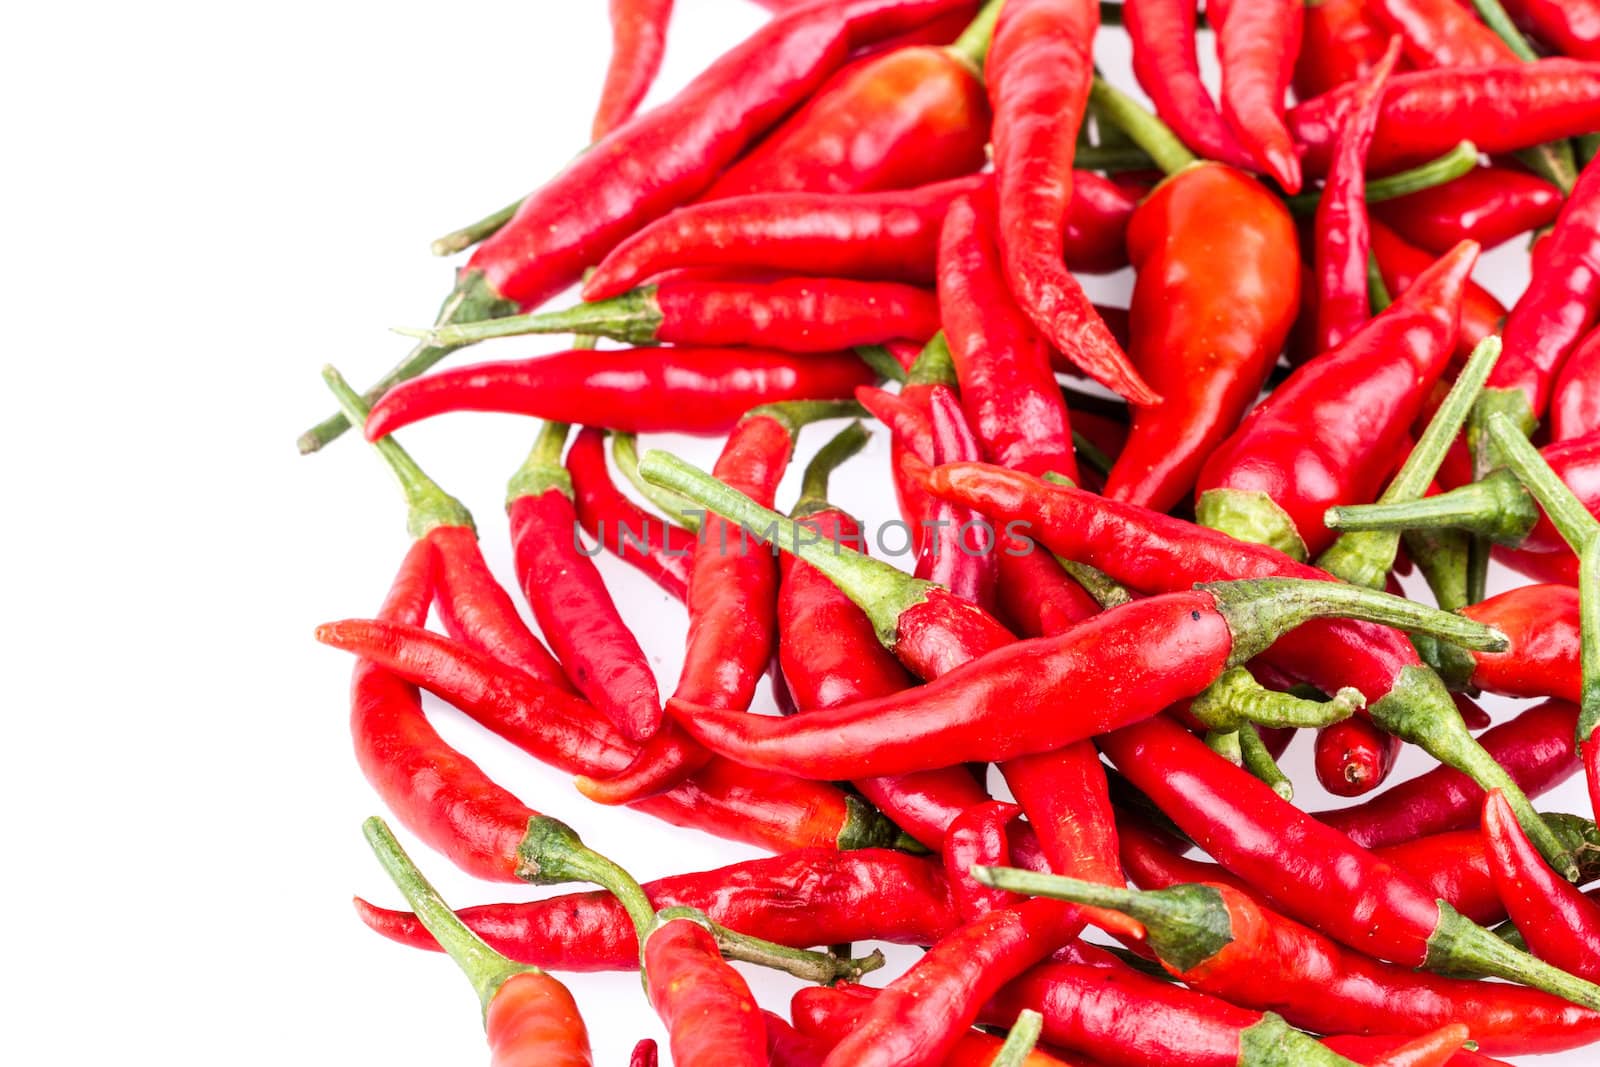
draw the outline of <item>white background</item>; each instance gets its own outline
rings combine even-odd
[[[511,200],[553,172],[585,142],[609,41],[603,3],[312,4],[12,5],[2,31],[4,284],[7,308],[4,401],[7,719],[1,775],[7,995],[0,1049],[8,1063],[345,1061],[427,1065],[480,1062],[483,1042],[470,989],[443,957],[401,949],[366,932],[348,907],[352,892],[398,903],[360,839],[359,821],[380,807],[352,761],[345,720],[349,659],[311,641],[316,622],[373,613],[407,541],[400,499],[372,454],[348,440],[311,459],[295,455],[293,437],[331,407],[316,372],[331,360],[362,385],[406,348],[385,326],[426,323],[450,280],[449,265],[428,258],[427,239]],[[577,823],[590,841],[646,878],[729,863],[753,851],[582,802],[565,781],[436,708],[441,729],[529,802]],[[403,440],[427,469],[474,508],[491,565],[510,579],[502,494],[535,429],[518,417],[455,416],[407,429]],[[764,17],[741,0],[679,0],[658,101]],[[622,1064],[635,1038],[661,1035],[632,975],[572,976],[601,1064]],[[601,564],[669,690],[681,657],[681,607],[609,558]],[[882,436],[838,478],[838,500],[869,520],[891,518]],[[473,883],[419,845],[415,855],[455,904],[534,897],[538,890]],[[1479,274],[1505,298],[1521,285],[1520,251],[1504,252]],[[794,983],[751,971],[762,1003],[782,1012]],[[1099,61],[1127,85],[1124,38],[1103,33]],[[1320,806],[1302,743],[1287,761],[1309,807]],[[716,443],[661,440],[695,460],[709,464]],[[1586,811],[1576,782],[1542,806]],[[503,342],[498,354],[552,350],[554,339]],[[1096,283],[1096,294],[1125,303],[1128,280]],[[795,469],[826,434],[811,430]],[[1423,766],[1411,752],[1396,777]]]

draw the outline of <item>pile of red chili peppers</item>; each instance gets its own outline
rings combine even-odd
[[[1600,868],[1596,815],[1539,811],[1538,796],[1581,772],[1600,800],[1600,0],[988,0],[760,0],[772,17],[657,108],[637,114],[667,47],[672,0],[609,0],[614,46],[588,149],[528,197],[434,242],[440,255],[470,250],[432,328],[364,395],[326,369],[340,412],[300,438],[312,452],[356,426],[402,485],[412,542],[378,611],[319,627],[317,640],[356,656],[349,718],[359,765],[394,819],[419,841],[483,880],[570,886],[555,896],[450,909],[377,817],[365,834],[412,910],[356,902],[363,922],[394,942],[449,953],[474,984],[495,1064],[593,1064],[589,1035],[561,971],[638,970],[676,1066],[1470,1064],[1600,1043]],[[516,582],[486,564],[472,516],[391,435],[414,421],[469,410],[542,419],[507,494]],[[578,833],[589,801],[757,847],[766,857],[641,884]],[[424,690],[575,783],[534,809],[441,737],[423,709]],[[658,678],[607,581],[631,565],[683,605],[685,656],[677,679]],[[908,556],[896,567],[873,527],[829,501],[829,477],[869,444],[875,422]],[[1530,280],[1508,309],[1472,280],[1481,251],[1510,241],[1527,246]],[[476,342],[551,332],[577,338],[556,354],[431,369]],[[1096,71],[1096,43],[1126,33],[1146,105]],[[802,983],[789,1005],[762,1005],[733,961],[785,971]],[[636,441],[665,432],[720,440],[710,472]],[[1329,808],[1277,762],[1292,743],[1311,749],[1319,787],[1355,802]],[[886,980],[871,941],[924,947],[916,964]],[[1091,302],[1085,275],[1129,278],[1121,307]],[[1408,781],[1386,782],[1405,744],[1437,763]],[[1534,703],[1496,722],[1475,701],[1483,693]],[[1487,597],[1489,562],[1528,580]],[[779,491],[804,456],[797,499]],[[631,1062],[658,1062],[648,1037]]]

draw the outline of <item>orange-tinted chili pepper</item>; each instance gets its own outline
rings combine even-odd
[[[663,57],[667,30],[673,7],[673,0],[610,0],[608,7],[612,32],[612,52],[592,127],[592,140],[599,141],[614,129],[631,119],[654,81]]]
[[[1592,60],[1600,59],[1600,7],[1590,0],[1505,0],[1504,6],[1517,22],[1555,52],[1568,57]]]
[[[604,451],[605,431],[592,428],[582,429],[567,453],[565,464],[571,481],[578,520],[584,531],[602,547],[634,566],[680,602],[687,596],[689,562],[696,540],[693,534],[644,511],[618,490],[608,473]]]
[[[1489,852],[1495,884],[1508,913],[1532,953],[1554,965],[1593,982],[1600,973],[1600,907],[1550,868],[1522,832],[1499,791],[1492,791],[1485,797],[1482,814],[1482,830]]]
[[[1564,200],[1558,187],[1534,175],[1514,168],[1490,165],[1478,167],[1459,178],[1425,190],[1370,205],[1370,213],[1410,244],[1441,256],[1462,240],[1473,239],[1486,251],[1524,233],[1543,228],[1554,221]]]
[[[1371,250],[1377,261],[1384,284],[1391,296],[1398,296],[1404,293],[1438,261],[1430,253],[1408,243],[1389,227],[1375,219],[1369,219]],[[1473,348],[1486,337],[1499,332],[1507,310],[1493,295],[1469,278],[1462,287],[1460,321],[1457,337],[1456,353],[1459,360],[1469,356]]]
[[[1269,2],[1213,4],[1209,8],[1217,33],[1217,53],[1222,70],[1221,111],[1238,140],[1266,173],[1291,195],[1298,193],[1302,184],[1300,163],[1284,119],[1286,95],[1301,45],[1303,5],[1293,0],[1273,0]]]
[[[1451,67],[1472,67],[1516,63],[1517,55],[1460,0],[1378,0],[1369,7],[1374,19],[1387,30],[1400,36],[1404,43],[1406,60],[1416,68]]]
[[[1196,49],[1196,5],[1190,0],[1127,0],[1122,12],[1131,43],[1133,71],[1140,85],[1149,96],[1159,117],[1198,155],[1237,167],[1250,167],[1254,161],[1235,136],[1201,80]]]
[[[587,1031],[571,993],[561,982],[538,968],[506,959],[466,928],[403,851],[385,823],[375,816],[364,824],[365,835],[386,871],[416,910],[418,916],[470,979],[481,1001],[493,1067],[593,1067]]]
[[[1555,441],[1564,441],[1600,433],[1600,328],[1592,331],[1566,360],[1555,383],[1549,413],[1551,438]]]
[[[633,432],[682,432],[712,436],[728,432],[751,406],[788,400],[845,398],[873,376],[860,360],[850,353],[796,355],[756,349],[638,348],[616,351],[573,350],[526,360],[482,364],[449,370],[397,386],[376,405],[367,427],[371,439],[418,420],[451,411],[496,411]]]
[[[1065,267],[1062,234],[1072,198],[1072,164],[1092,78],[1092,40],[1098,26],[1098,6],[1091,0],[1008,0],[1001,9],[987,68],[990,98],[994,108],[993,140],[998,210],[998,246],[1015,299],[1050,343],[1089,375],[1131,400],[1152,404],[1158,396],[1143,382],[1094,310],[1080,285]]]
[[[1324,1038],[1324,1044],[1336,1052],[1358,1062],[1373,1064],[1382,1064],[1386,1067],[1419,1067],[1423,1063],[1439,1062],[1448,1067],[1511,1067],[1504,1061],[1464,1049],[1456,1051],[1446,1059],[1440,1060],[1406,1058],[1398,1060],[1383,1057],[1405,1055],[1411,1044],[1401,1037],[1389,1036],[1334,1035]],[[1442,1031],[1436,1031],[1430,1038],[1436,1039]]]
[[[1306,7],[1303,16],[1303,40],[1295,65],[1293,82],[1297,97],[1302,100],[1310,99],[1364,76],[1383,54],[1389,36],[1377,26],[1370,5],[1364,0],[1324,0]]]

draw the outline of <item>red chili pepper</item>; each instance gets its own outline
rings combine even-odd
[[[989,888],[974,881],[971,872],[975,866],[1009,865],[1010,849],[1006,826],[1023,813],[1019,806],[1010,802],[989,800],[967,809],[951,823],[946,833],[942,850],[948,883],[963,922],[972,922],[992,912],[1016,905],[1022,899],[1009,892]]]
[[[1600,433],[1600,329],[1592,331],[1565,361],[1555,384],[1549,413],[1551,437],[1553,441],[1564,441]]]
[[[939,861],[884,849],[839,850],[811,848],[729,865],[710,871],[665,877],[642,885],[655,908],[682,907],[698,908],[722,926],[773,942],[798,947],[859,940],[880,940],[898,944],[929,944],[960,925]],[[604,891],[568,894],[537,901],[475,906],[457,912],[468,928],[509,958],[559,971],[633,970],[638,964],[638,940],[624,908]],[[375,907],[358,899],[355,906],[363,922],[384,937],[422,950],[439,947],[415,915]]]
[[[1356,716],[1318,729],[1314,751],[1314,767],[1318,782],[1335,796],[1359,796],[1371,791],[1388,778],[1399,750],[1399,740],[1382,730],[1369,719]]]
[[[933,510],[927,519],[933,526],[919,553],[913,576],[945,586],[954,594],[992,612],[995,607],[999,557],[991,528],[979,514],[944,501],[933,501]],[[926,395],[927,414],[932,434],[933,455],[938,459],[979,459],[979,445],[952,389],[935,384]]]
[[[1221,111],[1239,141],[1262,168],[1290,195],[1300,192],[1302,182],[1300,163],[1285,120],[1284,102],[1301,45],[1302,5],[1294,0],[1273,0],[1269,2],[1213,4],[1210,12],[1216,25],[1217,51],[1222,70]]]
[[[1383,54],[1389,35],[1381,31],[1374,21],[1372,9],[1365,0],[1324,0],[1306,7],[1303,16],[1303,40],[1295,65],[1293,81],[1297,97],[1301,100],[1310,99],[1366,75]]]
[[[1033,473],[1056,472],[1076,481],[1078,477],[1066,407],[1052,371],[1044,340],[1008,292],[998,244],[992,195],[959,198],[952,204],[943,228],[940,247],[939,308],[968,418],[989,459]]]
[[[940,328],[937,301],[932,291],[899,283],[815,278],[790,278],[773,281],[750,281],[670,277],[612,298],[559,311],[513,317],[419,332],[437,344],[460,347],[488,339],[529,334],[570,333],[605,336],[637,345],[656,344],[720,347],[748,345],[788,352],[824,352],[906,338],[923,342]]]
[[[556,422],[545,426],[527,460],[510,481],[507,507],[518,579],[542,631],[580,692],[627,736],[636,741],[651,736],[661,725],[661,703],[655,680],[643,651],[621,617],[592,560],[574,543],[577,523],[570,478],[559,461],[569,428]]]
[[[1399,57],[1399,38],[1395,38],[1374,68],[1362,79],[1354,93],[1348,119],[1339,136],[1314,217],[1314,270],[1318,283],[1313,340],[1318,352],[1332,350],[1356,333],[1372,317],[1367,276],[1370,244],[1366,203],[1365,158],[1375,130],[1384,87]]]
[[[587,427],[580,432],[566,455],[566,468],[572,482],[577,517],[584,531],[601,546],[635,567],[681,602],[686,598],[690,558],[696,541],[695,535],[644,511],[619,491],[609,476],[604,451],[605,431]]]
[[[1441,767],[1397,785],[1358,805],[1316,813],[1316,817],[1344,833],[1359,845],[1370,848],[1407,841],[1420,836],[1473,826],[1485,791],[1464,775],[1450,767]],[[1573,734],[1578,712],[1573,705],[1560,701],[1548,701],[1486,731],[1479,739],[1484,749],[1530,797],[1539,796],[1572,776],[1578,768]]]
[[[1157,717],[1105,736],[1099,744],[1115,765],[1208,853],[1270,898],[1274,905],[1343,944],[1402,966],[1442,970],[1471,968],[1550,992],[1591,1009],[1600,1009],[1600,989],[1516,951],[1429,895],[1423,886],[1400,869],[1355,845],[1349,838],[1284,802],[1271,788],[1219,756],[1175,722]]]
[[[1400,74],[1390,79],[1368,161],[1369,171],[1382,172],[1435,158],[1465,140],[1491,155],[1499,155],[1600,129],[1600,64],[1546,58],[1535,62],[1488,67],[1431,69]],[[1353,88],[1345,85],[1303,102],[1288,112],[1288,126],[1296,142],[1304,146],[1303,166],[1312,174],[1323,173],[1352,104]]]
[[[1562,0],[1558,3],[1547,0],[1505,0],[1504,6],[1520,25],[1526,28],[1544,44],[1561,55],[1590,60],[1600,59],[1600,7],[1591,0]]]
[[[1368,211],[1407,242],[1440,256],[1462,240],[1474,240],[1486,251],[1524,233],[1543,228],[1554,221],[1564,200],[1559,188],[1541,178],[1511,167],[1481,166],[1459,178],[1425,190],[1370,205]]]
[[[846,353],[800,356],[757,349],[637,348],[619,351],[576,350],[519,361],[480,364],[441,372],[394,388],[374,409],[367,426],[369,440],[430,416],[453,411],[497,411],[634,432],[681,432],[711,436],[729,432],[746,410],[758,405],[796,399],[841,399],[872,379],[871,373],[856,356]]]
[[[1324,511],[1338,503],[1372,501],[1393,467],[1393,456],[1417,416],[1433,382],[1443,373],[1455,349],[1461,289],[1477,257],[1477,247],[1468,241],[1440,261],[1383,312],[1338,347],[1306,363],[1264,401],[1212,455],[1199,473],[1197,514],[1201,522],[1244,539],[1269,543],[1299,558],[1315,557],[1331,544],[1335,536],[1323,522]]]
[[[406,855],[382,819],[373,817],[364,824],[364,832],[377,857],[425,924],[470,979],[480,998],[493,1067],[590,1067],[593,1063],[587,1031],[570,991],[555,978],[536,967],[517,963],[498,954],[464,926]]]
[[[667,30],[673,7],[672,0],[611,0],[608,5],[613,37],[612,53],[592,127],[592,140],[600,141],[609,133],[632,118],[653,83],[663,58]]]
[[[1377,1064],[1381,1063],[1389,1067],[1419,1067],[1423,1063],[1441,1063],[1449,1067],[1512,1067],[1503,1061],[1475,1052],[1463,1050],[1456,1051],[1445,1060],[1381,1059],[1386,1056],[1404,1055],[1410,1046],[1403,1038],[1387,1036],[1336,1035],[1324,1038],[1324,1044],[1336,1052],[1358,1062]],[[1419,1041],[1439,1038],[1447,1027]],[[1454,1040],[1452,1035],[1445,1040]]]
[[[1160,398],[1145,384],[1099,318],[1076,279],[1065,268],[1062,235],[1072,197],[1072,162],[1092,80],[1092,40],[1098,26],[1098,6],[1091,0],[1008,0],[1001,10],[988,66],[989,91],[995,114],[993,138],[999,220],[998,243],[1010,285],[1019,304],[1045,336],[1073,364],[1133,402],[1153,403]]]
[[[1197,155],[1238,167],[1251,167],[1252,159],[1230,129],[1201,80],[1196,49],[1196,4],[1190,0],[1131,0],[1123,5],[1122,13],[1131,44],[1133,72],[1154,105],[1156,112]]]
[[[1495,884],[1508,913],[1532,953],[1555,966],[1593,982],[1600,973],[1600,907],[1549,868],[1521,830],[1500,793],[1492,790],[1484,799],[1482,829],[1488,847]]]
[[[1370,8],[1379,24],[1401,37],[1404,42],[1406,59],[1417,68],[1473,67],[1510,64],[1518,61],[1516,54],[1460,0],[1377,0]]]
[[[659,1054],[656,1042],[652,1039],[645,1038],[637,1042],[630,1056],[629,1067],[658,1067],[659,1061]]]
[[[1438,261],[1433,255],[1408,243],[1396,233],[1375,219],[1368,219],[1372,253],[1376,257],[1384,284],[1391,296],[1403,294]],[[1465,359],[1486,336],[1499,333],[1507,310],[1493,295],[1469,278],[1462,287],[1460,321],[1457,337],[1456,354],[1458,359]]]

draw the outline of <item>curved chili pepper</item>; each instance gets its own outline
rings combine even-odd
[[[691,277],[666,279],[605,300],[563,310],[411,332],[456,349],[488,339],[529,334],[574,333],[609,337],[636,345],[663,344],[717,347],[748,345],[789,352],[823,352],[905,338],[923,342],[939,329],[938,306],[933,292],[901,283],[794,277],[775,281],[703,280]]]
[[[1218,110],[1201,79],[1196,51],[1196,7],[1192,0],[1130,0],[1124,3],[1122,12],[1131,43],[1133,72],[1160,116],[1192,150],[1203,157],[1238,167],[1249,167],[1253,162]]]
[[[913,576],[943,585],[955,595],[993,612],[1001,570],[993,532],[981,515],[945,501],[934,501],[928,520],[934,526],[919,553]],[[953,459],[974,460],[979,458],[979,444],[952,389],[937,384],[930,389],[926,398],[928,419],[931,425],[933,453],[936,460]]]
[[[1400,1037],[1383,1036],[1334,1035],[1323,1039],[1324,1044],[1334,1051],[1358,1062],[1383,1065],[1387,1067],[1420,1067],[1424,1064],[1439,1063],[1449,1067],[1511,1067],[1504,1061],[1464,1049],[1456,1051],[1444,1060],[1410,1058],[1406,1051],[1413,1046]],[[1442,1028],[1418,1042],[1437,1041],[1447,1028]],[[1404,1059],[1396,1060],[1383,1057],[1405,1055]],[[1454,1040],[1453,1034],[1444,1040]]]
[[[1062,233],[1072,196],[1072,163],[1092,81],[1092,39],[1098,26],[1098,6],[1091,0],[1008,0],[1001,10],[988,65],[989,93],[994,109],[993,141],[998,209],[998,245],[1015,299],[1047,339],[1074,364],[1101,383],[1136,402],[1151,404],[1160,399],[1142,380],[1094,310],[1076,279],[1065,269]]]
[[[1370,8],[1377,22],[1403,39],[1407,61],[1417,68],[1448,67],[1472,67],[1510,64],[1518,61],[1516,54],[1460,0],[1377,0]]]
[[[940,466],[927,475],[931,491],[983,511],[999,525],[1021,523],[1028,534],[1061,556],[1089,564],[1137,591],[1167,592],[1222,578],[1277,576],[1329,579],[1327,573],[1298,563],[1272,548],[1242,542],[1184,521],[1064,486],[1051,486],[1021,474],[974,463]],[[1516,784],[1467,731],[1441,680],[1422,664],[1411,644],[1390,630],[1349,622],[1314,621],[1285,636],[1268,652],[1267,661],[1329,693],[1349,684],[1366,696],[1366,714],[1387,731],[1419,745],[1443,763],[1464,768],[1482,785],[1515,794]],[[1530,825],[1538,817],[1529,804],[1518,802],[1519,815]],[[1540,845],[1558,853],[1559,844],[1544,836]]]
[[[471,649],[413,625],[352,620],[319,628],[318,639],[373,661],[412,684],[420,684],[537,759],[569,773],[598,777],[615,775],[637,758],[638,750],[618,734],[589,705]],[[665,821],[777,851],[816,846],[848,849],[889,845],[896,840],[897,829],[870,808],[832,786],[754,772],[715,758],[688,782],[672,790],[629,805]],[[387,776],[380,752],[370,757],[374,775]],[[397,790],[405,787],[407,768],[399,767]],[[432,775],[424,766],[416,773]]]
[[[1024,871],[993,869],[974,872],[981,884],[1126,911],[1149,931],[1145,944],[1166,970],[1188,986],[1239,1007],[1276,1012],[1293,1025],[1319,1033],[1425,1034],[1454,1022],[1466,1023],[1475,1039],[1495,1052],[1548,1052],[1583,1040],[1583,1024],[1600,1025],[1600,1016],[1539,991],[1432,975],[1374,960],[1256,902],[1251,895],[1226,884],[1175,884],[1156,890],[1130,890]]]
[[[1303,39],[1295,65],[1293,82],[1297,97],[1306,100],[1356,80],[1368,73],[1384,52],[1388,37],[1375,23],[1370,5],[1364,0],[1325,0],[1306,6],[1303,16]]]
[[[482,1005],[486,1033],[491,1049],[491,1063],[497,1067],[593,1067],[587,1031],[570,991],[555,978],[536,967],[514,962],[493,950],[463,924],[406,855],[382,819],[373,816],[363,826],[364,833],[375,854],[430,931],[470,979]]]
[[[960,925],[939,861],[884,849],[837,850],[811,847],[703,872],[671,876],[642,884],[654,908],[691,907],[732,930],[795,948],[846,941],[880,940],[898,944],[929,944]],[[461,909],[457,914],[470,929],[509,958],[559,971],[630,970],[638,965],[638,941],[626,912],[611,894],[602,891],[570,894],[529,902],[483,905]],[[357,899],[357,913],[370,928],[391,940],[421,949],[439,948],[416,915],[379,908]]]
[[[1007,825],[1023,813],[1018,805],[1004,801],[990,800],[969,808],[953,821],[945,834],[943,853],[947,879],[963,922],[972,922],[990,913],[1018,904],[1021,898],[1009,892],[989,888],[974,882],[970,871],[976,866],[1008,865],[1010,852]]]
[[[601,546],[634,566],[676,599],[683,601],[687,594],[689,563],[696,540],[693,534],[644,511],[619,491],[609,476],[604,451],[605,431],[592,428],[582,429],[567,452],[565,465],[571,481],[577,517],[584,531]]]
[[[1558,995],[1590,1009],[1600,1010],[1600,989],[1513,949],[1445,904],[1430,898],[1423,886],[1400,869],[1353,844],[1348,837],[1292,807],[1261,782],[1221,758],[1176,723],[1157,717],[1104,736],[1099,743],[1117,767],[1203,848],[1227,868],[1267,895],[1276,906],[1339,942],[1402,966],[1445,970],[1469,967]]]
[[[612,31],[612,53],[592,127],[592,140],[599,141],[614,129],[631,119],[654,81],[663,57],[667,30],[673,7],[672,0],[610,0],[608,7]]]
[[[1390,79],[1368,161],[1369,170],[1380,172],[1435,158],[1465,139],[1490,155],[1499,155],[1600,129],[1600,64],[1563,59],[1545,59],[1530,63],[1468,68],[1438,68],[1399,74]],[[1353,88],[1346,85],[1300,103],[1288,113],[1288,126],[1296,142],[1306,147],[1302,162],[1309,173],[1324,173],[1352,103]]]
[[[1290,195],[1298,194],[1302,184],[1300,163],[1284,118],[1284,102],[1301,44],[1303,6],[1293,0],[1272,0],[1268,2],[1228,3],[1224,9],[1211,11],[1216,25],[1217,52],[1222,71],[1221,112],[1241,144],[1264,170]]]
[[[1383,89],[1399,57],[1400,40],[1393,39],[1384,55],[1355,89],[1347,122],[1341,131],[1315,213],[1313,227],[1313,270],[1318,282],[1313,340],[1318,352],[1332,350],[1356,333],[1372,317],[1368,281],[1370,242],[1366,203],[1365,158],[1376,127]]]
[[[1249,415],[1241,426],[1210,456],[1199,474],[1197,515],[1202,523],[1242,538],[1271,544],[1299,558],[1320,554],[1335,538],[1322,519],[1328,507],[1341,503],[1373,500],[1393,465],[1393,455],[1415,419],[1434,381],[1442,374],[1455,350],[1461,288],[1477,258],[1477,247],[1467,241],[1435,265],[1389,307],[1336,348],[1306,363]]]
[[[637,348],[618,351],[573,350],[521,361],[480,364],[446,371],[397,386],[376,405],[366,427],[370,440],[423,418],[453,411],[496,411],[633,432],[683,432],[710,436],[727,433],[750,407],[787,400],[848,398],[856,386],[872,381],[872,374],[859,359],[848,353],[797,356],[757,349]]]
[[[1543,228],[1554,221],[1564,200],[1560,190],[1550,182],[1521,170],[1498,166],[1480,166],[1463,176],[1437,186],[1369,206],[1369,212],[1411,244],[1441,256],[1462,240],[1474,240],[1486,251],[1524,233]]]
[[[1600,329],[1593,330],[1565,361],[1554,386],[1549,412],[1550,432],[1553,441],[1564,441],[1600,433]]]
[[[1338,796],[1359,796],[1371,791],[1388,777],[1399,751],[1399,739],[1383,731],[1370,720],[1360,717],[1353,717],[1318,729],[1314,751],[1314,768],[1319,783],[1332,794]]]
[[[1482,828],[1489,852],[1495,884],[1508,913],[1532,953],[1570,973],[1593,981],[1600,972],[1600,907],[1549,868],[1521,830],[1499,791],[1492,791],[1484,798]]]
[[[1052,470],[1076,481],[1078,477],[1066,407],[1054,378],[1043,339],[1011,297],[1001,263],[992,194],[958,198],[951,206],[942,232],[939,256],[939,309],[968,418],[989,459],[1036,474]]]
[[[1561,55],[1590,60],[1600,59],[1600,7],[1591,0],[1563,0],[1559,3],[1548,0],[1504,0],[1504,5],[1520,26],[1526,27],[1543,43]]]
[[[627,736],[637,741],[651,736],[661,725],[660,695],[645,655],[618,612],[595,565],[573,540],[577,521],[570,478],[559,461],[569,427],[555,422],[544,427],[526,462],[510,480],[507,509],[518,579],[542,631],[580,692]]]
[[[1408,243],[1395,232],[1375,219],[1369,219],[1371,250],[1377,261],[1382,280],[1391,295],[1404,293],[1437,262],[1433,255]],[[1485,337],[1498,333],[1507,310],[1493,295],[1469,278],[1462,287],[1460,318],[1456,350],[1458,358],[1466,358]]]

